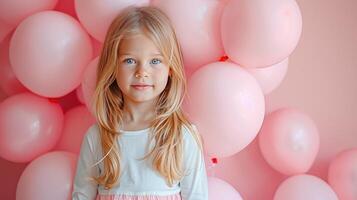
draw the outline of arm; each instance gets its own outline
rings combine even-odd
[[[72,200],[93,200],[96,198],[98,185],[93,181],[88,178],[93,176],[97,177],[99,174],[99,169],[98,165],[92,166],[95,162],[93,150],[90,145],[89,136],[88,132],[94,130],[90,128],[83,138],[81,146],[80,152],[77,163],[76,173],[74,179],[73,185]]]
[[[189,133],[185,136],[184,143],[184,163],[185,175],[180,182],[182,200],[208,200],[208,188],[207,177],[203,153],[197,143],[193,136]]]

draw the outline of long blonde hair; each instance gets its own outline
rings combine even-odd
[[[116,80],[119,46],[122,39],[132,34],[143,33],[151,39],[162,53],[164,58],[169,64],[171,71],[167,84],[163,92],[159,95],[156,107],[156,117],[150,127],[151,139],[155,141],[154,146],[142,159],[152,158],[152,162],[153,168],[159,172],[166,180],[167,184],[171,186],[176,180],[180,180],[184,175],[183,168],[183,137],[182,130],[183,126],[187,127],[189,131],[194,137],[198,144],[201,150],[203,150],[203,141],[196,129],[194,129],[188,119],[183,112],[181,106],[186,93],[186,79],[183,67],[183,60],[181,50],[173,27],[169,19],[163,12],[156,8],[148,6],[138,7],[130,6],[120,12],[118,16],[114,19],[109,28],[104,42],[102,51],[98,63],[96,88],[94,94],[93,104],[95,107],[95,113],[99,128],[102,149],[104,168],[101,176],[92,178],[100,185],[103,185],[105,189],[109,189],[120,182],[120,150],[117,140],[120,136],[119,128],[122,124],[124,99]]]

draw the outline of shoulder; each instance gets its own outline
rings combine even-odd
[[[188,126],[183,125],[183,131],[182,129],[183,135],[183,141],[185,149],[192,150],[192,149],[196,149],[200,147],[200,135],[196,126],[197,125],[191,124],[192,130],[187,127]]]
[[[95,148],[100,140],[100,132],[99,127],[97,123],[94,123],[89,127],[84,135],[83,140],[87,140],[91,148],[91,149],[95,149]]]

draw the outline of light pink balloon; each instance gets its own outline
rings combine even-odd
[[[63,113],[61,108],[58,104],[50,102],[49,100],[30,93],[22,93],[9,97],[0,103],[0,156],[3,158],[13,162],[28,162],[40,155],[47,152],[53,148],[59,139],[63,124]]]
[[[53,151],[45,154],[37,158],[30,163],[25,169],[21,175],[17,186],[16,193],[16,200],[43,200],[47,199],[56,200],[68,200],[72,199],[71,196],[72,188],[72,184],[75,172],[77,157],[75,154],[69,152],[61,151]]]
[[[341,200],[357,200],[357,147],[352,149],[345,150],[340,153],[331,161],[328,172],[328,181],[331,186],[338,195]]]
[[[209,200],[223,200],[221,199],[228,200],[243,200],[243,199],[239,193],[235,188],[225,181],[216,177],[208,177],[209,198]]]
[[[93,94],[95,90],[96,85],[97,71],[97,67],[99,59],[99,57],[97,57],[93,60],[92,60],[85,70],[81,85],[83,96],[84,101],[88,109],[93,113],[94,109],[95,109],[94,105],[92,105],[93,98]]]
[[[73,108],[67,111],[64,116],[64,124],[62,133],[58,143],[55,148],[57,150],[62,150],[72,152],[78,154],[80,150],[80,146],[82,142],[83,137],[87,130],[91,125],[95,123],[95,119],[93,116],[84,105],[82,105]]]
[[[221,20],[221,30],[224,49],[227,55],[235,62],[245,67],[260,67],[269,66],[277,63],[288,57],[296,47],[300,37],[302,29],[302,19],[299,7],[295,0],[272,0],[268,1],[260,0],[241,0],[237,1],[233,0],[227,3],[223,12]]]
[[[9,36],[5,38],[3,42],[0,45],[0,89],[2,89],[8,96],[28,91],[17,79],[11,67],[9,59],[9,46],[11,35],[9,35]]]
[[[332,189],[326,182],[319,178],[311,175],[301,174],[303,175],[298,175],[292,176],[285,180],[281,184],[275,193],[274,200],[339,200],[335,193]]]
[[[7,24],[15,26],[19,24],[22,20],[31,15],[38,12],[46,10],[50,10],[54,8],[57,3],[57,0],[25,0],[27,1],[19,0],[1,0],[0,3],[0,20]]]
[[[264,122],[259,135],[259,143],[262,154],[266,161],[276,170],[286,175],[291,175],[308,172],[313,163],[319,150],[319,135],[318,130],[313,121],[305,114],[293,108],[282,108],[271,113],[265,117]]]
[[[247,68],[248,72],[249,72],[256,78],[260,85],[265,96],[266,95],[270,93],[280,85],[286,74],[288,67],[288,57],[284,60],[274,65],[268,67],[262,68]]]
[[[173,23],[180,43],[182,47],[184,62],[186,68],[191,68],[194,70],[206,64],[218,61],[219,59],[224,53],[220,35],[220,19],[224,4],[218,1],[206,0],[194,0],[196,1],[188,0],[153,0],[151,3],[165,12]]]
[[[27,18],[19,25],[14,34],[10,44],[10,61],[14,71],[20,82],[32,91],[40,95],[50,97],[58,97],[66,95],[73,90],[80,84],[84,68],[89,62],[92,57],[93,52],[90,38],[78,22],[72,17],[63,13],[55,11],[44,11],[31,16]]]
[[[105,38],[106,32],[110,25],[112,21],[118,14],[122,9],[128,6],[133,5],[141,6],[144,5],[148,5],[150,1],[148,0],[100,0],[101,1],[95,0],[75,0],[75,9],[77,14],[80,21],[88,32],[95,38],[99,41],[103,42]]]
[[[188,95],[186,99],[187,111],[190,118],[198,127],[200,132],[204,138],[207,154],[214,157],[228,157],[238,152],[247,146],[256,136],[262,124],[264,116],[264,97],[259,85],[252,75],[237,65],[226,62],[217,62],[206,65],[199,69],[192,75],[188,85]]]

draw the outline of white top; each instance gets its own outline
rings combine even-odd
[[[139,160],[135,158],[142,158],[148,151],[148,147],[152,148],[153,143],[148,146],[150,140],[149,136],[150,128],[134,131],[121,131],[121,136],[118,142],[120,146],[121,158],[121,173],[120,184],[108,190],[92,181],[86,177],[98,176],[103,170],[103,161],[93,167],[94,164],[101,160],[102,156],[98,124],[94,124],[88,130],[83,139],[79,156],[77,163],[76,174],[74,179],[73,188],[72,199],[79,200],[95,200],[97,193],[101,195],[111,194],[120,195],[118,194],[135,195],[168,195],[181,193],[182,200],[208,200],[208,190],[207,177],[204,158],[196,141],[185,125],[183,129],[183,141],[184,145],[183,152],[183,156],[184,171],[186,175],[179,182],[175,182],[171,188],[167,185],[164,178],[147,163],[149,159]]]

